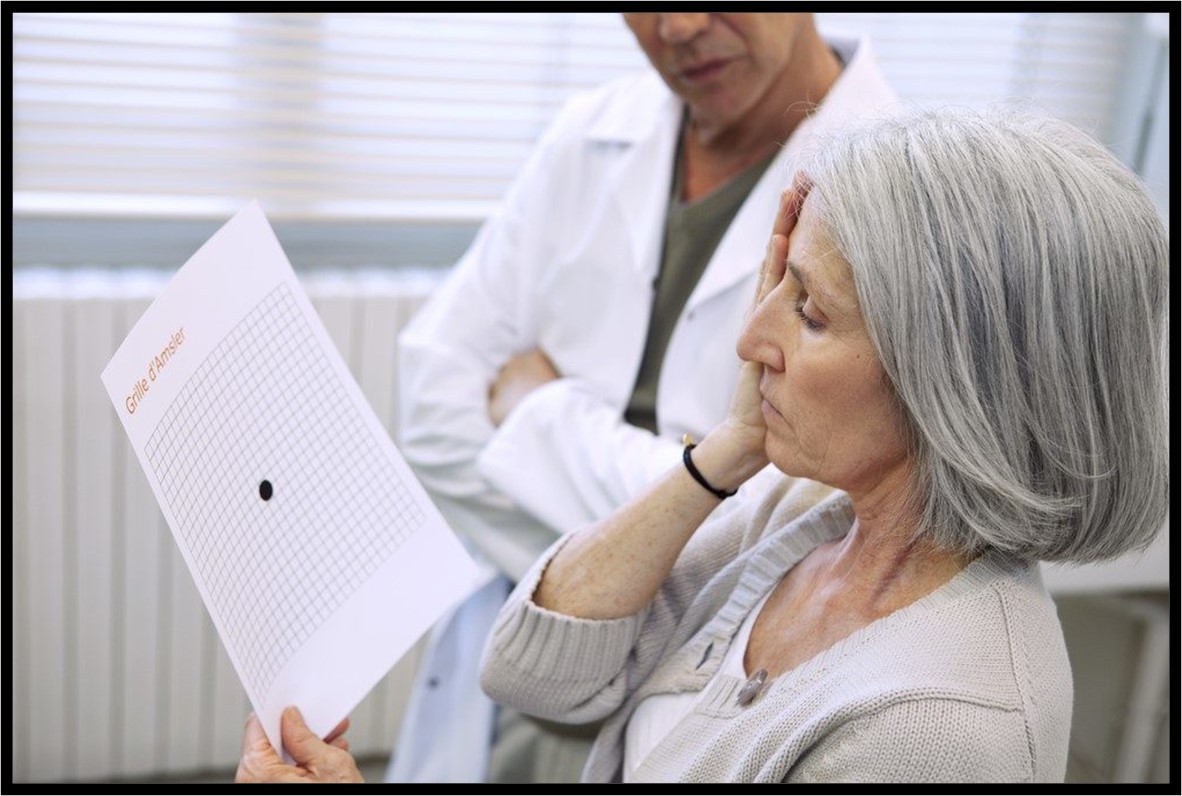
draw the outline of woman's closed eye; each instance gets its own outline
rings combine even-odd
[[[824,327],[824,323],[820,320],[810,314],[812,307],[808,307],[806,294],[801,293],[797,298],[794,305],[795,311],[807,329],[814,332],[820,332]]]

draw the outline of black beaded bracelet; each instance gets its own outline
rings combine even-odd
[[[683,461],[691,476],[702,486],[720,499],[725,499],[735,495],[735,491],[728,492],[711,486],[693,463],[690,453],[692,449],[697,446],[693,443],[687,443],[683,452]]]

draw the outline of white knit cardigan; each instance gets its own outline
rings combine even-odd
[[[561,540],[528,572],[501,612],[485,649],[481,682],[491,698],[547,719],[576,723],[605,720],[582,777],[587,782],[619,781],[627,721],[638,702],[651,694],[706,691],[693,711],[652,751],[635,772],[637,781],[753,782],[876,781],[1062,781],[1065,772],[1072,703],[1071,672],[1056,611],[1035,565],[994,552],[983,555],[930,595],[863,628],[765,685],[757,700],[742,708],[735,701],[743,680],[728,675],[711,680],[740,624],[755,604],[810,550],[849,531],[854,516],[846,495],[767,471],[722,505],[695,534],[653,604],[635,616],[605,621],[571,618],[538,607],[530,599],[545,566],[561,546]]]

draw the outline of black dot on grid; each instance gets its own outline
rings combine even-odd
[[[273,486],[269,480],[264,479],[258,486],[258,491],[260,498],[264,501],[269,501],[273,494]]]

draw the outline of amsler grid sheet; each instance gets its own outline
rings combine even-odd
[[[209,612],[268,735],[278,748],[278,718],[285,705],[299,705],[313,730],[325,734],[363,697],[442,613],[471,590],[477,571],[398,454],[327,336],[257,205],[250,205],[217,233],[178,273],[137,324],[105,370],[102,378]]]

